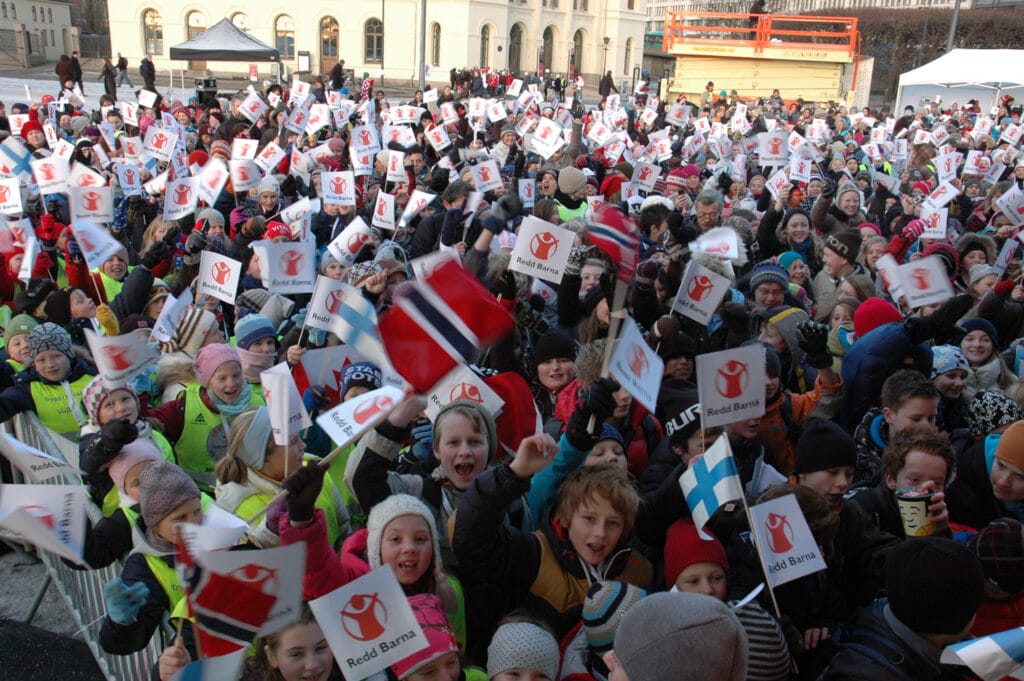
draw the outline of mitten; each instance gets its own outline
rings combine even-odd
[[[601,431],[601,424],[615,412],[616,402],[614,395],[620,388],[619,384],[614,380],[609,378],[597,378],[579,398],[567,425],[565,435],[570,444],[582,451],[590,450],[597,441],[597,435],[587,430],[592,416],[596,425],[594,430],[598,435]]]
[[[101,427],[98,443],[103,449],[112,454],[119,452],[126,445],[136,440],[139,433],[137,426],[126,418],[122,418],[109,421]]]
[[[149,589],[144,582],[137,582],[129,586],[119,577],[115,577],[103,586],[103,593],[108,615],[113,622],[122,625],[127,625],[135,621],[138,614],[148,599]]]
[[[321,491],[326,468],[313,464],[299,468],[284,479],[282,486],[288,491],[287,504],[289,519],[294,522],[305,522],[313,519],[315,502]]]

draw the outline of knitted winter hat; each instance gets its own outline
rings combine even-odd
[[[257,196],[260,196],[266,193],[270,193],[276,195],[280,195],[280,186],[276,179],[272,176],[268,175],[261,180],[257,188]]]
[[[494,460],[498,445],[496,425],[493,415],[480,403],[465,399],[451,402],[441,408],[434,420],[433,435],[433,441],[436,443],[440,441],[438,430],[438,424],[446,414],[456,407],[464,408],[478,413],[483,422],[488,444],[488,451],[487,462],[490,463]]]
[[[191,357],[195,357],[209,335],[217,325],[217,318],[213,313],[199,307],[189,307],[182,314],[169,342],[161,344],[161,352],[168,353],[179,351],[183,352]]]
[[[913,631],[922,634],[958,634],[965,628],[974,616],[982,601],[984,576],[980,559],[969,549],[947,538],[928,536],[898,543],[890,549],[885,562],[885,585],[892,614]]]
[[[747,674],[747,636],[737,617],[726,604],[713,597],[684,592],[654,594],[643,599],[625,615],[616,634],[614,649],[617,658],[629,678],[647,681],[743,681]],[[685,657],[680,656],[680,651],[688,651]]]
[[[593,312],[601,301],[609,298],[609,294],[606,288],[600,284],[596,284],[589,289],[584,296],[581,302],[582,311],[585,317],[589,317]]]
[[[533,669],[541,672],[550,679],[557,679],[560,663],[560,654],[558,642],[546,629],[529,622],[511,622],[500,626],[492,638],[487,651],[487,675],[489,680],[503,672],[516,668]]]
[[[11,341],[15,336],[22,335],[27,335],[40,324],[34,318],[27,314],[19,314],[12,318],[8,323],[4,331],[4,340],[5,346],[9,345]]]
[[[932,255],[938,256],[943,262],[949,277],[954,278],[959,272],[961,256],[953,246],[945,242],[935,242],[926,247],[922,253],[922,257],[928,257]]]
[[[927,182],[923,181],[917,181],[912,186],[912,190],[917,190],[922,192],[926,195],[931,194],[931,187]]]
[[[786,251],[779,255],[777,259],[778,264],[788,272],[793,263],[798,260],[806,264],[806,258],[803,254],[793,251]],[[788,273],[787,275],[787,282],[788,280]]]
[[[386,526],[395,518],[405,515],[412,515],[420,517],[425,521],[430,532],[433,548],[433,568],[436,581],[440,583],[444,578],[438,533],[433,513],[422,500],[407,494],[391,494],[373,507],[367,519],[367,560],[372,570],[382,566],[381,547]]]
[[[986,436],[1002,426],[1024,419],[1024,409],[1014,400],[1001,391],[992,389],[984,389],[977,392],[968,404],[967,411],[967,421],[972,434],[978,437]],[[1024,461],[1024,449],[1020,458]]]
[[[340,262],[329,249],[326,249],[322,252],[318,266],[318,270],[319,274],[325,274],[327,269],[331,264],[340,263]]]
[[[824,245],[835,253],[835,254],[851,263],[855,261],[860,249],[862,241],[862,237],[859,230],[848,229],[844,229],[828,235],[825,238]]]
[[[869,297],[858,307],[854,314],[854,330],[857,338],[862,338],[876,328],[888,323],[903,321],[903,317],[899,310],[889,302],[879,297]]]
[[[119,326],[119,335],[124,335],[140,329],[152,329],[155,321],[140,314],[130,314],[122,319]]]
[[[682,189],[686,186],[686,176],[683,171],[683,167],[681,166],[669,172],[666,178],[666,188],[670,191],[678,191]]]
[[[568,166],[558,171],[558,188],[560,192],[569,196],[583,189],[586,184],[586,177],[582,171],[572,166]]]
[[[776,283],[785,290],[788,286],[789,282],[789,275],[787,269],[777,263],[769,261],[765,261],[758,264],[751,273],[749,287],[751,292],[756,291],[757,287],[765,283]]]
[[[998,277],[999,272],[992,266],[987,264],[979,264],[972,266],[969,272],[969,285],[973,285],[981,280],[985,277],[991,275],[995,275]]]
[[[966,333],[970,333],[974,331],[981,331],[988,335],[994,346],[998,346],[999,342],[998,333],[995,326],[987,319],[975,317],[963,321],[959,325]]]
[[[266,231],[263,238],[267,241],[282,237],[291,240],[292,236],[291,228],[286,224],[282,222],[274,220],[268,222]]]
[[[728,559],[723,545],[716,539],[708,541],[701,538],[692,519],[681,519],[674,522],[667,531],[664,548],[665,570],[665,583],[667,588],[671,589],[682,572],[691,565],[704,562],[716,564],[725,570],[729,569]]]
[[[942,345],[932,347],[933,362],[930,378],[934,379],[936,377],[947,372],[959,369],[960,370],[969,371],[969,364],[959,347],[950,345]]]
[[[136,465],[144,461],[163,461],[163,455],[157,446],[148,438],[139,438],[124,446],[120,451],[110,462],[108,466],[108,473],[117,488],[124,492],[125,477]]]
[[[797,328],[800,323],[809,320],[807,313],[800,308],[788,306],[781,306],[768,310],[764,315],[768,322],[775,326],[785,341],[790,352],[796,361],[804,355],[799,346],[800,337]]]
[[[979,558],[986,578],[1007,594],[1015,595],[1024,589],[1024,527],[1016,520],[1008,518],[999,518],[994,520],[977,534],[972,536],[968,545]]]
[[[57,290],[56,285],[48,278],[31,278],[19,293],[15,297],[15,303],[14,310],[15,314],[28,313],[34,313],[38,305],[44,302],[49,295]]]
[[[99,421],[99,411],[104,401],[116,390],[122,390],[130,393],[135,400],[137,408],[139,404],[139,397],[135,390],[129,385],[122,386],[114,389],[109,389],[100,376],[96,376],[87,383],[82,393],[82,402],[91,423],[97,425],[101,425]]]
[[[65,329],[51,322],[46,322],[36,327],[29,333],[28,342],[28,358],[31,363],[40,351],[52,350],[63,353],[72,361],[75,357],[70,336]]]
[[[235,327],[236,347],[247,350],[256,342],[268,337],[276,339],[276,329],[266,317],[256,313],[246,315],[237,321]]]
[[[795,448],[795,474],[803,474],[847,466],[855,468],[857,460],[856,445],[851,435],[834,422],[818,418],[812,418],[805,422],[804,428]]]
[[[577,344],[573,338],[566,333],[558,330],[550,330],[542,335],[537,341],[534,346],[531,358],[534,365],[539,365],[549,360],[557,358],[575,360],[578,349]]]
[[[220,366],[228,362],[236,362],[242,364],[238,353],[235,348],[225,343],[214,343],[203,347],[198,351],[194,364],[196,377],[202,387],[208,387],[213,375]]]
[[[458,644],[453,630],[447,619],[441,599],[433,594],[417,594],[407,598],[410,605],[427,641],[426,647],[391,665],[390,669],[398,679],[406,678],[428,663],[448,653],[458,651]]]
[[[620,444],[625,449],[626,446],[623,437],[617,428],[607,423],[603,423],[602,431],[597,439],[597,442],[608,440],[614,441]]]
[[[582,621],[590,648],[601,655],[612,649],[616,631],[625,613],[648,594],[642,589],[626,582],[614,581],[596,582],[590,586],[583,606]]]
[[[260,288],[252,288],[240,293],[236,300],[236,308],[242,307],[246,309],[248,313],[257,312],[261,312],[262,307],[267,303],[271,295],[267,290]]]
[[[211,225],[218,225],[222,227],[226,226],[226,222],[222,213],[218,210],[214,208],[206,208],[200,212],[196,221],[196,228],[201,229],[205,231]]]
[[[1000,437],[996,447],[995,456],[1000,459],[1009,463],[1019,468],[1024,469],[1024,421],[1019,420],[1011,425],[1004,431]],[[1018,419],[1022,418],[1018,415]]]
[[[140,512],[147,528],[153,530],[161,520],[183,503],[200,496],[200,491],[191,477],[175,464],[165,461],[159,461],[146,468],[139,479],[140,495]]]
[[[380,370],[375,365],[365,362],[359,362],[348,365],[344,369],[342,375],[342,388],[340,394],[343,398],[350,389],[356,387],[363,387],[369,390],[374,390],[382,387],[382,375]]]
[[[54,292],[47,297],[44,303],[43,310],[47,320],[63,327],[67,327],[71,321],[71,295],[75,287],[68,286]]]

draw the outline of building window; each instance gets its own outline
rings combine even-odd
[[[481,37],[480,50],[479,65],[482,67],[489,67],[489,61],[491,30],[489,25],[485,25],[481,31]]]
[[[15,20],[17,19],[16,5],[12,2],[11,7],[11,18]]]
[[[48,46],[47,41],[47,34],[46,30],[42,30],[41,32],[42,36],[42,44],[44,48]]]
[[[0,11],[2,11],[2,18],[7,19],[8,17],[8,13],[6,1],[2,3],[0,3]]]
[[[441,26],[437,23],[433,23],[431,26],[430,60],[430,64],[436,67],[440,65],[441,35]]]
[[[524,32],[522,24],[518,23],[512,26],[509,37],[508,60],[509,69],[517,74],[522,68],[522,57],[523,35]]]
[[[635,8],[635,0],[627,0],[627,9],[630,10],[634,10]]]
[[[320,23],[321,45],[321,54],[322,58],[337,57],[339,53],[339,25],[337,21],[334,17],[328,16],[322,19]]]
[[[231,18],[232,23],[241,30],[245,32],[249,32],[251,28],[251,22],[249,18],[246,14],[240,12],[234,14]]]
[[[630,65],[632,61],[632,51],[633,43],[632,38],[628,38],[625,44],[625,55],[623,68],[621,73],[630,73]]]
[[[34,22],[38,21],[37,16],[37,12],[35,6],[33,6],[32,9],[32,18]]]
[[[51,28],[50,33],[50,43],[54,46],[56,46],[55,38],[54,36],[54,32]]]
[[[381,21],[373,17],[365,23],[364,30],[364,62],[382,62],[383,58],[383,26]]]
[[[148,9],[143,12],[144,49],[147,54],[162,54],[163,50],[163,29],[162,18],[156,10]]]
[[[295,26],[294,21],[289,15],[279,15],[275,21],[275,47],[279,51],[281,59],[294,59],[295,55],[295,46],[294,39]]]
[[[53,24],[52,8],[47,8],[48,22]]]

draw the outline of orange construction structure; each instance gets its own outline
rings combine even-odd
[[[667,82],[670,95],[686,93],[689,99],[699,98],[709,80],[715,83],[715,92],[736,90],[742,98],[769,97],[776,88],[786,100],[820,101],[842,99],[856,88],[857,70],[860,60],[860,39],[856,17],[842,17],[730,13],[668,13],[665,19],[662,50],[676,57],[675,75]]]

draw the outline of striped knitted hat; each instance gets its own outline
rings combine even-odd
[[[617,628],[624,614],[646,595],[645,591],[633,585],[618,581],[610,581],[602,583],[595,583],[590,588],[583,606],[582,617],[583,624],[590,647],[596,652],[603,653],[612,649]]]
[[[194,358],[217,323],[216,315],[202,308],[196,307],[189,307],[182,313],[177,326],[169,342],[160,344],[161,352],[168,353],[181,351]]]

